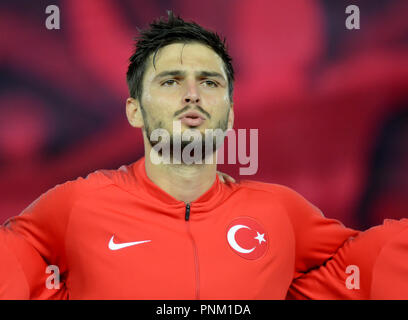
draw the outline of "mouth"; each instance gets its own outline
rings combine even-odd
[[[199,113],[195,111],[189,111],[178,118],[182,123],[186,125],[191,127],[195,127],[200,125],[207,119]]]

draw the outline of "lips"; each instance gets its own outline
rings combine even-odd
[[[200,125],[206,120],[204,116],[203,116],[199,113],[195,111],[190,111],[186,113],[179,117],[179,120],[184,124],[191,127],[194,126],[198,126]]]

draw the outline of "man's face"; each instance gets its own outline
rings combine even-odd
[[[141,99],[141,110],[143,118],[145,134],[153,146],[154,144],[149,138],[153,130],[160,128],[168,131],[173,137],[173,121],[181,120],[181,132],[190,129],[199,130],[201,134],[205,134],[205,129],[220,129],[225,130],[232,127],[233,117],[232,105],[229,99],[227,78],[222,59],[211,49],[204,45],[196,43],[185,44],[177,43],[166,46],[157,52],[154,68],[152,55],[147,66],[143,81],[143,91]]]

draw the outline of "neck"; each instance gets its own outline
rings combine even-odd
[[[215,153],[213,156],[213,164],[193,164],[189,165],[183,164],[153,164],[150,158],[150,148],[146,148],[145,165],[146,173],[150,180],[167,193],[178,200],[187,203],[194,201],[211,188],[216,178],[216,172]]]

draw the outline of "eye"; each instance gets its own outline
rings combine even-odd
[[[164,86],[168,86],[167,87],[173,86],[177,83],[175,79],[170,79],[165,81],[160,85]]]
[[[207,86],[211,88],[215,88],[219,86],[218,85],[215,81],[209,80],[207,80],[203,82],[207,85],[205,86]]]

